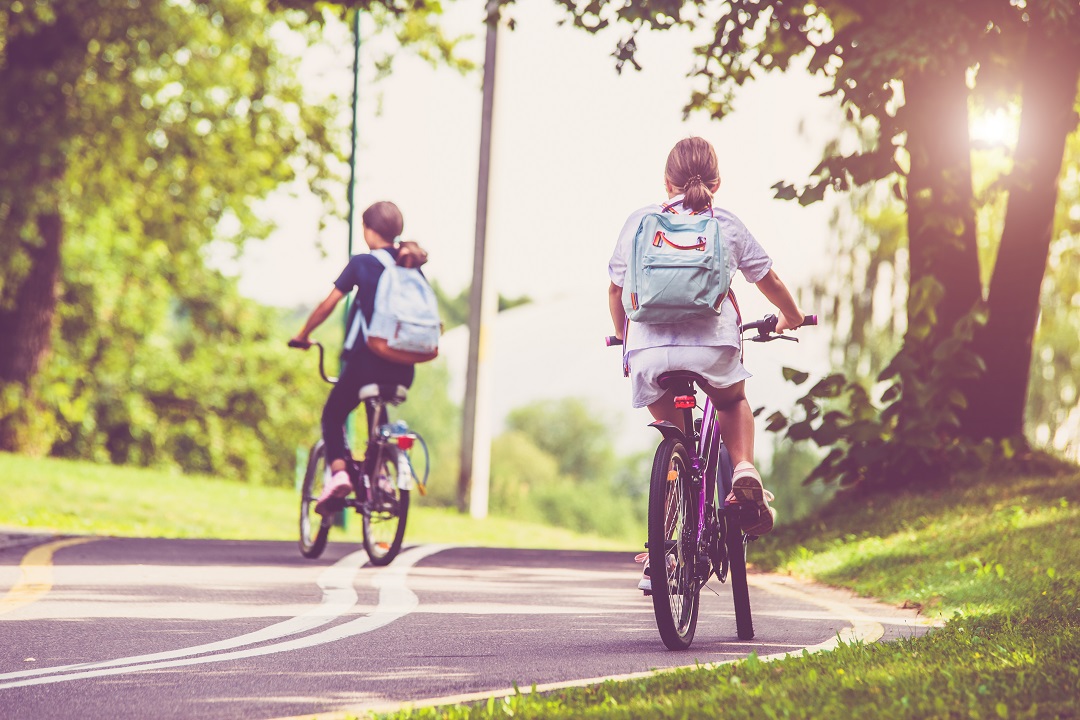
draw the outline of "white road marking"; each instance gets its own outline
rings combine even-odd
[[[394,712],[485,701],[491,698],[498,700],[520,694],[544,693],[559,690],[597,685],[610,681],[618,682],[649,678],[664,674],[696,667],[708,668],[741,662],[746,658],[737,658],[713,663],[701,663],[696,660],[691,664],[631,673],[524,686],[491,691],[483,691],[401,702],[383,702],[340,709],[327,713],[311,713],[293,718],[281,718],[277,720],[337,720],[369,714]],[[774,661],[805,652],[816,653],[834,649],[842,643],[875,642],[884,635],[882,624],[851,604],[801,589],[793,579],[777,575],[750,574],[747,579],[749,583],[770,593],[814,604],[824,609],[828,617],[847,621],[851,626],[840,631],[833,638],[805,648],[759,656],[759,661]],[[920,618],[912,618],[910,625],[935,626],[941,623]],[[786,616],[782,611],[776,616]]]
[[[378,629],[412,612],[418,604],[418,597],[406,587],[407,571],[422,559],[450,547],[443,545],[426,545],[403,552],[395,562],[374,575],[372,583],[379,592],[379,602],[371,614],[314,634],[278,643],[228,652],[219,651],[263,642],[300,633],[321,626],[342,615],[355,605],[357,597],[352,585],[355,574],[366,555],[361,551],[347,556],[323,573],[319,581],[324,590],[323,604],[308,613],[258,631],[219,642],[173,651],[100,662],[0,674],[0,689],[37,685],[234,660],[305,648],[332,642]],[[189,656],[203,653],[216,653],[197,657]],[[44,678],[30,676],[48,674]]]

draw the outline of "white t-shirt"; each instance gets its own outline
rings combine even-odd
[[[627,333],[625,349],[626,353],[644,348],[674,346],[741,346],[737,315],[731,302],[726,300],[718,316],[693,319],[677,323],[631,323]],[[758,283],[772,268],[772,260],[740,220],[729,211],[714,207],[713,216],[719,221],[722,239],[728,251],[730,279],[738,269],[749,283]],[[631,214],[623,226],[608,266],[609,277],[615,285],[623,288],[628,262],[632,255],[632,243],[642,220],[649,214],[661,212],[664,206],[658,203],[640,209]],[[670,203],[680,203],[676,210],[683,212],[680,195],[671,199]]]

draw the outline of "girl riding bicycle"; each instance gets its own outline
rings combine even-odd
[[[339,378],[330,393],[322,414],[322,431],[331,473],[316,504],[316,511],[321,514],[336,512],[345,498],[353,491],[346,469],[347,446],[344,427],[347,417],[360,404],[359,389],[373,383],[386,383],[410,387],[414,378],[414,365],[392,362],[377,355],[369,349],[363,338],[358,338],[349,350],[343,351],[343,367]],[[351,313],[362,312],[367,322],[371,322],[375,301],[375,293],[384,265],[370,253],[354,255],[335,282],[330,294],[314,310],[292,342],[305,347],[310,345],[309,335],[329,317],[342,298],[357,287],[358,291]],[[402,214],[393,202],[382,201],[369,206],[362,214],[363,236],[370,251],[387,250],[404,267],[419,267],[427,260],[427,253],[414,242],[397,242],[404,226]]]
[[[662,389],[656,380],[664,372],[674,370],[694,371],[708,381],[700,387],[716,407],[720,430],[735,468],[729,502],[753,502],[759,506],[758,520],[743,531],[754,536],[771,531],[776,513],[768,504],[772,496],[763,488],[761,478],[753,463],[755,422],[745,394],[745,380],[751,376],[742,365],[739,311],[733,293],[724,299],[719,315],[670,323],[640,323],[628,321],[623,297],[634,238],[644,217],[658,212],[710,213],[720,223],[722,243],[726,244],[729,278],[738,270],[779,310],[778,332],[797,328],[805,316],[772,267],[772,260],[739,219],[729,211],[713,205],[713,197],[721,184],[715,149],[703,138],[692,137],[679,141],[668,155],[664,176],[669,203],[646,206],[631,214],[622,229],[609,264],[609,307],[617,337],[624,341],[628,375],[631,379],[633,408],[647,407],[656,421],[668,421],[685,432],[693,429],[683,427],[683,413],[675,407],[673,392]],[[646,573],[642,587],[650,580]]]

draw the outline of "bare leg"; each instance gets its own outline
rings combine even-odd
[[[745,395],[744,380],[725,388],[704,387],[703,391],[708,395],[717,411],[721,434],[730,455],[733,467],[744,461],[753,464],[755,431],[753,415]]]
[[[674,394],[671,390],[667,390],[661,399],[649,405],[648,409],[656,421],[668,421],[684,432],[687,430],[683,426],[683,411],[674,407]]]

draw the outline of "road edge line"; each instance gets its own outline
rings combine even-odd
[[[506,688],[495,691],[483,691],[401,702],[389,702],[376,705],[365,705],[322,713],[313,713],[274,719],[279,720],[345,720],[349,718],[370,718],[379,714],[479,702],[491,699],[499,700],[518,695],[540,694],[562,690],[598,685],[608,682],[622,682],[650,678],[684,670],[716,668],[725,665],[743,662],[748,658],[737,658],[713,663],[694,663],[631,673],[532,685],[527,688]],[[851,624],[829,640],[794,651],[758,656],[759,661],[768,662],[833,650],[841,644],[877,642],[884,634],[884,626],[853,606],[838,599],[824,597],[804,587],[796,588],[791,585],[798,580],[775,574],[753,573],[748,575],[749,583],[770,591],[807,601],[833,612]],[[925,621],[914,620],[916,624],[932,624]]]

